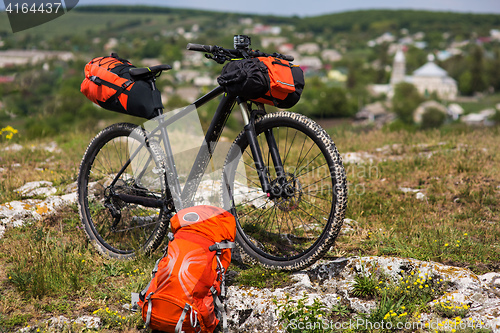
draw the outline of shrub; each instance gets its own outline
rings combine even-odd
[[[446,115],[441,111],[435,108],[430,108],[426,109],[422,116],[422,121],[421,126],[423,129],[438,128],[443,125],[446,119]]]

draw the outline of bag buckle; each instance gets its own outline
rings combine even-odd
[[[102,80],[98,77],[94,75],[92,76],[91,77],[90,75],[89,80],[93,82],[99,86],[102,85]]]

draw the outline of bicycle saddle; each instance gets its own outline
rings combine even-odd
[[[129,72],[133,80],[142,80],[151,78],[162,72],[164,70],[168,70],[172,68],[170,65],[164,64],[160,64],[162,65],[150,66],[152,67],[132,68],[129,71]]]

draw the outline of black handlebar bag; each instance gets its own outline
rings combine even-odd
[[[276,58],[270,56],[230,61],[223,69],[221,74],[217,79],[218,83],[223,86],[228,94],[236,95],[253,101],[271,105],[284,109],[293,107],[299,100],[305,84],[303,72],[301,68],[292,64],[285,60]]]
[[[253,59],[232,60],[223,67],[221,74],[217,79],[217,82],[224,87],[226,93],[248,99],[253,99],[258,98],[265,94],[269,87],[269,79],[267,67],[257,58],[251,58]]]

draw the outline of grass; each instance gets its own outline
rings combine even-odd
[[[331,132],[341,152],[364,151],[372,155],[375,163],[362,165],[346,164],[350,193],[347,216],[357,221],[359,227],[355,232],[341,237],[336,242],[336,253],[367,255],[391,255],[436,261],[470,268],[477,273],[500,269],[500,248],[497,243],[500,236],[500,186],[500,144],[498,128],[476,129],[445,134],[441,131],[384,133],[380,131],[356,134],[351,133],[338,136]],[[422,200],[418,200],[415,193],[401,191],[402,187],[420,190],[425,196]]]
[[[498,128],[464,129],[446,129],[412,133],[377,130],[365,132],[353,127],[329,130],[341,153],[357,151],[373,155],[373,164],[346,164],[350,193],[347,216],[357,221],[353,232],[340,236],[331,255],[392,255],[434,261],[469,268],[475,272],[500,271],[500,213],[500,144]],[[81,229],[75,206],[67,207],[55,215],[21,228],[9,229],[0,241],[0,331],[12,331],[60,315],[73,319],[83,315],[102,314],[105,331],[117,332],[141,328],[142,322],[138,315],[134,315],[121,307],[130,302],[130,293],[139,291],[148,281],[151,269],[160,253],[127,261],[106,260],[96,252]],[[78,166],[86,146],[95,133],[63,134],[53,139],[62,151],[53,153],[38,148],[46,142],[27,141],[16,135],[10,140],[0,139],[0,150],[14,142],[21,143],[25,148],[17,152],[1,150],[0,164],[4,170],[0,174],[0,204],[21,198],[14,190],[29,181],[51,180],[61,192],[76,180]],[[359,290],[368,297],[374,297],[380,306],[376,313],[383,318],[391,310],[399,316],[403,313],[400,306],[405,306],[408,314],[422,311],[425,300],[412,307],[403,296],[371,290],[392,286],[389,281],[379,278],[378,285],[367,284]],[[244,269],[232,267],[240,272],[234,283],[245,286],[266,287],[278,287],[289,284],[289,275],[276,272],[268,272],[258,267]],[[332,315],[342,321],[349,317],[350,310],[339,304]],[[401,191],[401,187],[416,188],[426,196],[419,201],[414,193]],[[451,319],[459,309],[446,309],[446,303],[440,311],[450,310]],[[329,311],[318,306],[317,311]]]

